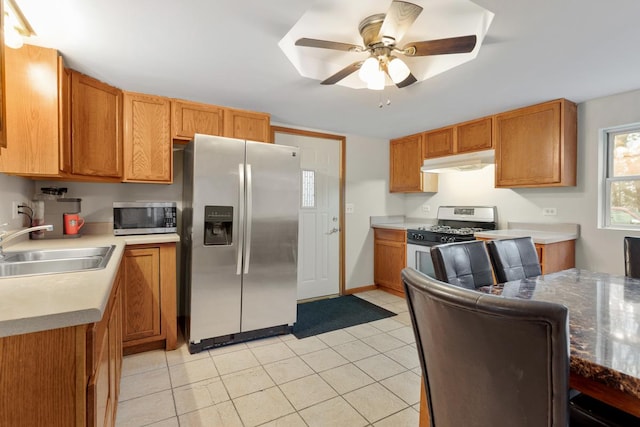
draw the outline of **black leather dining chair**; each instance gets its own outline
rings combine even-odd
[[[460,242],[437,245],[430,248],[434,269],[436,279],[458,286],[469,289],[476,289],[484,286],[488,286],[494,283],[491,264],[484,241],[474,240],[475,241]]]
[[[640,278],[640,237],[632,237],[628,236],[624,238],[624,246],[625,268],[625,276],[636,278]]]
[[[541,268],[534,242],[531,237],[521,237],[519,238],[503,239],[487,241],[486,243],[490,258],[493,266],[497,282],[502,283],[513,280],[518,280],[541,275]]]
[[[462,288],[439,281],[410,268],[401,271],[423,377],[431,427],[479,426],[508,427],[568,426],[571,419],[571,426],[605,426],[618,425],[600,421],[579,407],[569,404],[569,362],[568,311],[565,306],[548,302],[499,297]]]

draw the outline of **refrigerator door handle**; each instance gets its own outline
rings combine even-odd
[[[251,237],[252,213],[252,172],[251,165],[247,163],[246,168],[246,178],[247,182],[246,189],[246,236],[244,248],[245,252],[244,259],[244,274],[248,274],[249,270],[250,259]]]
[[[244,179],[245,181],[244,164],[238,164],[238,171],[239,173],[238,178],[239,190],[238,188],[239,200],[238,223],[237,256],[236,275],[241,275],[242,271],[242,256],[244,248],[244,244],[243,233],[244,227],[242,226],[244,219],[244,206],[245,202],[244,193]]]

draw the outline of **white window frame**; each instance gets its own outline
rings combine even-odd
[[[600,178],[600,182],[598,194],[598,227],[603,229],[640,231],[640,224],[636,225],[630,224],[611,224],[611,184],[615,182],[635,180],[640,180],[640,175],[633,175],[621,177],[610,177],[609,173],[613,168],[613,162],[612,141],[614,136],[621,133],[640,132],[640,122],[625,125],[601,129],[599,141],[600,151],[598,170],[598,174]]]

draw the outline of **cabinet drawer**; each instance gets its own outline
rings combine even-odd
[[[379,229],[375,229],[374,236],[376,240],[387,240],[399,242],[406,242],[406,230],[395,230]]]

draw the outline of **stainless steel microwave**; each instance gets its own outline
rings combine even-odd
[[[173,233],[177,232],[176,202],[113,202],[113,213],[114,221],[113,228],[115,236],[122,235],[154,234]]]

